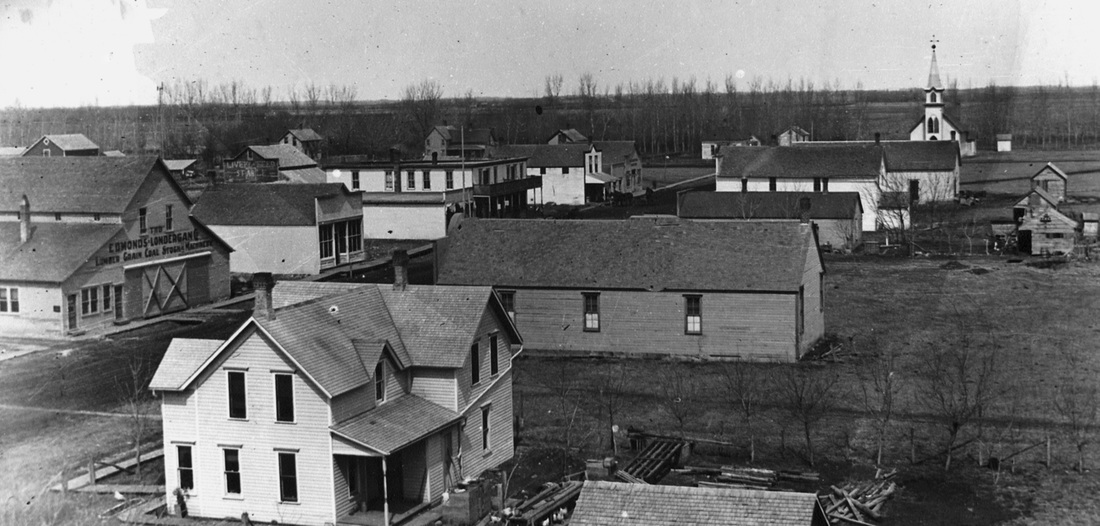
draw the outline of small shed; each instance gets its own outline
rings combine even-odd
[[[1076,221],[1055,209],[1050,209],[1040,215],[1033,217],[1029,216],[1024,218],[1018,230],[1018,247],[1021,252],[1027,252],[1033,255],[1064,255],[1073,251],[1077,226]]]
[[[1047,193],[1054,199],[1056,203],[1060,203],[1066,199],[1068,176],[1053,163],[1048,162],[1045,166],[1032,176],[1031,181],[1031,188],[1040,188]]]
[[[1012,149],[1012,134],[997,134],[996,136],[997,152],[1010,152]]]
[[[1096,240],[1100,231],[1100,213],[1088,212],[1082,213],[1082,233],[1085,240]]]
[[[791,126],[778,135],[778,144],[781,146],[789,146],[800,143],[810,141],[810,133],[798,126]]]

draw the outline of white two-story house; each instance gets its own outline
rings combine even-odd
[[[392,524],[441,501],[442,495],[462,479],[498,466],[513,456],[511,360],[520,347],[521,338],[490,287],[405,286],[403,277],[394,285],[281,282],[272,288],[269,274],[257,274],[257,312],[226,340],[174,339],[149,386],[162,398],[166,494],[170,512],[179,515],[185,506],[189,516],[215,518],[248,516],[255,521],[300,524]]]

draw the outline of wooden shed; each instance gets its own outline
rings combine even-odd
[[[1031,177],[1031,188],[1040,188],[1047,193],[1058,203],[1064,201],[1066,197],[1067,183],[1068,179],[1067,175],[1054,164],[1049,162],[1033,176]]]

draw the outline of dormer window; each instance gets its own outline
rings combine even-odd
[[[377,362],[374,374],[375,392],[377,402],[384,402],[386,395],[385,360]]]

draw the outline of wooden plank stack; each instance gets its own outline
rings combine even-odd
[[[658,482],[667,475],[680,456],[682,448],[686,445],[684,441],[676,439],[660,438],[650,441],[644,449],[621,470],[629,476],[643,481],[649,484],[653,484]]]
[[[550,483],[541,492],[506,511],[496,522],[502,522],[506,520],[509,526],[535,526],[543,524],[557,524],[563,521],[575,504],[583,485],[582,481],[567,481],[560,484]]]
[[[818,497],[827,517],[831,524],[849,524],[857,526],[867,526],[883,519],[882,506],[898,490],[895,482],[891,480],[896,474],[896,470],[886,474],[881,474],[872,481],[857,483],[849,482],[840,487],[830,486],[831,491]]]
[[[747,489],[772,489],[781,481],[792,482],[819,482],[819,475],[815,472],[803,472],[729,466],[722,466],[718,468],[704,468],[692,467],[685,470],[697,475],[703,475],[710,478],[696,481],[699,486],[706,487],[729,487]]]

